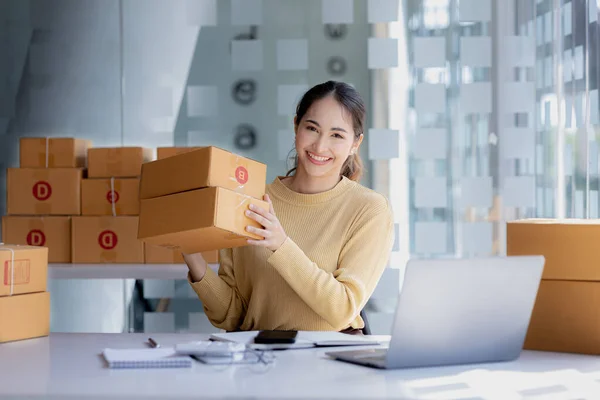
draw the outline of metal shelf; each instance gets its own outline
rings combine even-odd
[[[66,264],[50,263],[48,270],[48,278],[51,279],[163,279],[167,280],[174,279],[187,279],[188,267],[184,264]],[[209,267],[215,271],[218,270],[219,264],[209,264]]]

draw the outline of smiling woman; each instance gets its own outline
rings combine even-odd
[[[365,105],[356,90],[349,85],[343,83],[330,81],[323,84],[315,86],[305,94],[298,105],[294,122],[297,154],[295,167],[287,173],[287,176],[301,168],[302,172],[321,177],[333,175],[334,179],[341,174],[354,181],[360,180],[363,171],[363,164],[357,152],[364,136],[364,123],[366,114]],[[327,168],[311,168],[309,163],[320,166],[327,165]]]
[[[265,199],[269,204],[269,210],[252,207],[245,213],[260,224],[262,228],[248,227],[248,231],[262,236],[263,240],[248,240],[248,247],[220,250],[220,267],[218,275],[209,268],[200,254],[185,254],[184,258],[190,270],[188,279],[203,303],[206,315],[214,326],[228,330],[335,330],[357,334],[365,327],[360,313],[376,286],[387,263],[393,242],[391,209],[385,197],[358,184],[363,167],[357,152],[363,139],[365,107],[360,95],[350,85],[331,81],[313,87],[304,95],[297,108],[294,120],[297,156],[296,167],[284,177],[277,177],[267,188]]]

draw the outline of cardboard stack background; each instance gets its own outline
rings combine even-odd
[[[254,204],[264,209],[268,209],[268,203],[262,200],[266,187],[266,165],[213,146],[208,146],[148,163],[143,166],[140,184],[140,223],[138,237],[145,242],[146,246],[156,245],[190,253],[203,252],[247,245],[247,237],[262,239],[246,230],[249,225],[260,227],[258,223],[244,214],[250,204]]]
[[[36,246],[23,246],[8,244],[0,246],[0,343],[37,337],[48,336],[50,329],[50,294],[47,290],[48,248]]]
[[[48,263],[71,263],[71,218],[81,214],[80,196],[81,180],[85,173],[87,150],[92,145],[90,141],[71,138],[20,138],[20,168],[7,168],[7,216],[2,217],[2,234],[4,242],[22,245],[44,246],[48,248]]]
[[[88,148],[88,177],[82,180],[82,193],[81,197],[82,215],[72,219],[72,263],[144,263],[144,245],[137,238],[139,207],[139,178],[142,164],[153,159],[153,150],[140,147],[114,147],[110,148]]]
[[[524,349],[547,351],[592,354],[600,355],[600,324],[597,319],[600,306],[600,255],[597,248],[600,241],[600,220],[583,220],[528,219],[507,223],[507,255],[543,255],[545,259],[545,266],[524,345]]]
[[[145,262],[151,264],[177,264],[184,263],[184,260],[180,250],[175,250],[146,243],[144,248],[145,256]],[[198,149],[201,147],[159,147],[157,150],[157,160],[159,160]],[[202,252],[203,258],[209,263],[218,263],[218,250],[207,251]]]

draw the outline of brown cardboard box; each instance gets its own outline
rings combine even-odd
[[[160,147],[158,148],[157,149],[157,160],[159,160],[170,157],[175,155],[184,153],[202,148],[203,147]]]
[[[108,179],[83,179],[81,189],[82,193],[81,200],[81,207],[82,215],[139,215],[139,179],[133,178],[110,178]]]
[[[85,168],[87,163],[87,149],[92,146],[92,142],[87,140],[70,138],[20,138],[20,168]]]
[[[80,215],[80,189],[82,174],[82,169],[66,168],[38,169],[34,168],[7,168],[7,214],[12,215]]]
[[[185,263],[180,250],[175,250],[148,244],[144,246],[145,258],[145,263],[152,264],[180,264]],[[203,252],[202,255],[206,262],[210,264],[214,264],[218,263],[218,250]]]
[[[11,287],[13,295],[45,291],[47,287],[48,263],[48,249],[45,247],[25,246],[6,244],[0,245],[0,296],[6,296],[11,295]]]
[[[546,280],[541,282],[525,342],[524,348],[534,350],[593,354],[600,355],[600,320],[598,312],[600,308],[600,282],[564,281]]]
[[[258,223],[244,215],[250,203],[268,210],[268,203],[230,190],[218,187],[210,187],[151,199],[141,200],[140,213],[140,221],[138,237],[147,244],[152,244],[167,247],[180,249],[187,253],[193,253],[228,248],[238,247],[247,245],[247,238],[263,239],[245,230],[248,225],[260,227]]]
[[[0,343],[33,338],[37,337],[48,336],[50,329],[50,292],[39,292],[41,293],[26,294],[3,297],[0,297]]]
[[[37,217],[15,216],[2,216],[2,236],[4,241],[20,245],[43,246],[48,248],[48,263],[71,263],[71,217],[55,216]]]
[[[141,172],[141,168],[142,164],[152,160],[153,156],[153,149],[138,147],[117,147],[115,148],[90,148],[88,151],[88,178],[134,177],[138,177]]]
[[[72,218],[72,263],[144,263],[143,243],[137,239],[138,221],[138,216],[83,216]]]
[[[567,220],[545,219],[525,219],[507,223],[507,255],[543,255],[546,260],[542,279],[569,280],[600,281],[600,253],[598,249],[600,238],[600,220],[571,219]]]
[[[147,199],[208,187],[223,187],[262,200],[266,186],[266,165],[250,159],[242,157],[218,148],[210,146],[149,163],[143,164],[140,186],[140,199]]]

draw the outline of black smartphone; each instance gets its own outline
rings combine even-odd
[[[254,339],[254,343],[261,344],[289,344],[294,343],[297,335],[297,331],[266,330],[262,330],[256,335]]]

